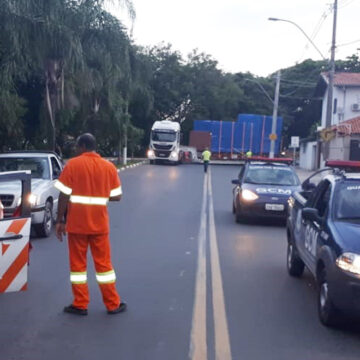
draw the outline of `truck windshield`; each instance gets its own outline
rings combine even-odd
[[[50,179],[50,174],[48,162],[47,158],[35,157],[31,158],[31,157],[18,158],[12,157],[7,158],[3,157],[0,160],[0,172],[16,171],[27,170],[31,170],[31,174],[32,178]]]
[[[336,204],[335,210],[336,218],[344,220],[360,219],[360,182],[348,182],[340,184],[337,189],[336,194],[335,204]]]
[[[264,166],[250,166],[246,175],[245,183],[260,184],[270,185],[293,186],[299,185],[299,180],[297,176],[290,168],[283,167],[270,166],[266,165]]]
[[[176,139],[176,132],[170,131],[164,131],[154,130],[156,131],[152,131],[152,139],[153,141],[166,142],[174,142]]]

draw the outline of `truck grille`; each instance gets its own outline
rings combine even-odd
[[[168,158],[169,157],[171,152],[169,151],[159,151],[155,150],[155,156],[158,157]]]
[[[171,149],[173,145],[165,145],[153,144],[154,148],[158,150],[171,150]]]
[[[14,200],[14,195],[10,195],[0,194],[0,199],[4,207],[10,207],[12,204]]]

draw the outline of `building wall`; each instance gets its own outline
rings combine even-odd
[[[300,168],[308,170],[315,170],[316,168],[317,143],[316,141],[311,141],[313,142],[305,142],[300,144],[299,160],[299,164]]]
[[[332,125],[336,125],[340,122],[348,120],[358,116],[360,116],[360,87],[338,87],[334,86],[333,98],[337,105],[335,110],[334,107],[334,102],[333,105],[332,120]],[[322,107],[322,117],[321,124],[323,128],[325,128],[326,120],[326,112],[328,91],[327,89],[323,98]],[[359,104],[359,111],[352,110],[352,104]]]
[[[329,159],[334,160],[349,160],[350,154],[350,141],[351,137],[349,136],[345,136],[341,137],[339,136],[330,141],[329,154]]]

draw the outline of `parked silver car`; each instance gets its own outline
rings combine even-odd
[[[24,170],[30,170],[32,179],[31,184],[31,194],[27,200],[31,203],[31,217],[32,225],[38,236],[43,237],[49,237],[57,211],[59,191],[54,186],[54,182],[59,176],[63,167],[62,162],[58,156],[54,153],[48,152],[12,152],[8,153],[0,154],[0,172]],[[2,182],[0,185],[0,199],[4,207],[4,216],[7,217],[15,216],[21,202],[21,183],[16,181],[11,182]]]

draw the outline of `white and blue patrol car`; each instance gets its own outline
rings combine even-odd
[[[232,207],[236,222],[240,222],[245,218],[253,217],[286,219],[288,202],[289,197],[296,191],[301,190],[301,185],[298,177],[294,169],[290,164],[293,159],[281,158],[275,159],[265,158],[253,158],[246,162],[239,172],[238,179],[231,181],[236,186],[233,190],[233,203]]]

